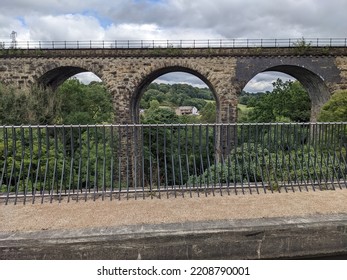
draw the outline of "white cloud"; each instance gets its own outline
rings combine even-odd
[[[82,83],[85,84],[89,84],[89,83],[94,81],[101,82],[101,79],[93,73],[89,72],[83,72],[85,73],[81,73],[74,76],[76,78]]]
[[[253,79],[250,80],[246,86],[245,85],[244,91],[249,92],[254,92],[252,93],[261,92],[272,91],[273,87],[272,83],[276,81],[279,77],[282,81],[287,81],[292,80],[290,81],[295,81],[295,78],[292,77],[288,75],[278,72],[273,71],[269,71],[269,72],[260,73],[256,75]]]
[[[0,18],[0,38],[7,37],[12,30],[18,31],[18,38],[28,39],[26,34],[30,34],[30,39],[41,40],[82,39],[86,40],[109,39],[166,39],[247,38],[272,38],[305,37],[345,37],[347,24],[345,20],[345,12],[347,8],[347,2],[343,0],[302,0],[298,1],[284,0],[280,2],[273,0],[213,0],[171,0],[161,1],[139,0],[135,1],[121,0],[116,1],[96,0],[78,0],[74,1],[60,0],[34,0],[30,1],[22,0],[3,0],[1,5]],[[25,18],[25,27],[22,21],[18,18]]]
[[[102,40],[104,37],[104,31],[99,24],[98,20],[96,18],[89,16],[68,14],[64,15],[55,16],[51,15],[47,15],[38,17],[25,17],[26,22],[30,27],[30,40],[55,40],[59,41],[70,40],[84,40],[92,38],[94,40]]]
[[[156,83],[175,84],[189,84],[195,87],[204,88],[208,87],[202,80],[195,76],[191,74],[182,72],[173,72],[161,76],[156,79],[156,80],[152,81]]]

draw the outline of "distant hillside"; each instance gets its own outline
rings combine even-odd
[[[190,85],[186,84],[172,84],[174,85],[151,83],[148,87],[141,100],[140,105],[141,109],[149,109],[151,100],[157,100],[161,106],[167,106],[173,108],[181,106],[195,106],[199,111],[206,105],[208,101],[213,101],[214,99],[211,91],[207,88],[202,88],[194,87]]]

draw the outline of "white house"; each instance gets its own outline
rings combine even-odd
[[[198,109],[194,106],[181,106],[179,107],[175,110],[175,111],[177,115],[199,115]]]

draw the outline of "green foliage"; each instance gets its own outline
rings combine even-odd
[[[215,103],[209,102],[202,108],[200,112],[201,116],[201,122],[204,123],[216,123],[216,107]]]
[[[88,85],[81,84],[77,79],[68,80],[56,91],[36,87],[32,87],[30,90],[26,91],[0,85],[0,124],[8,125],[37,124],[47,125],[52,124],[94,124],[107,122],[110,123],[113,119],[113,111],[111,95],[106,90],[104,86],[100,83],[92,83]]]
[[[296,52],[301,55],[307,53],[305,52],[311,48],[311,44],[306,42],[307,41],[303,38],[300,39],[293,43],[293,45],[296,49]]]
[[[252,122],[266,123],[283,121],[288,122],[308,122],[310,118],[311,101],[307,93],[299,82],[288,81],[284,82],[279,79],[273,83],[273,91],[264,93],[252,98],[249,96],[247,106],[253,107],[249,114],[249,121]]]
[[[69,79],[64,84],[59,87],[58,92],[64,102],[61,105],[60,123],[65,124],[90,124],[111,123],[113,119],[113,111],[111,94],[107,92],[103,84],[95,82],[88,85],[84,85],[76,79]]]
[[[7,137],[0,137],[0,164],[5,170],[4,174],[2,190],[3,191],[8,188],[12,192],[16,188],[20,191],[32,191],[35,183],[40,190],[41,183],[45,181],[44,173],[48,173],[53,174],[52,170],[56,171],[57,177],[51,178],[51,182],[47,182],[46,189],[52,187],[59,181],[62,170],[62,161],[61,150],[55,150],[54,137],[50,137],[49,132],[40,130],[38,133],[33,133],[33,130],[29,128],[24,128],[19,131],[15,131],[8,129],[2,132]],[[10,174],[12,175],[11,180],[10,179]]]
[[[56,123],[60,112],[60,107],[62,102],[61,98],[57,93],[47,89],[46,90],[38,87],[34,87],[28,92],[13,88],[0,85],[0,124],[7,125],[36,124],[51,124]]]
[[[158,106],[160,105],[156,103],[147,110],[145,115],[142,118],[141,123],[146,124],[162,124],[179,123],[179,118],[172,109],[168,108],[162,108]]]
[[[341,163],[330,155],[328,151],[321,150],[317,152],[313,147],[305,146],[301,149],[295,150],[279,150],[272,152],[263,146],[250,143],[244,143],[231,152],[230,156],[222,163],[213,164],[210,168],[206,169],[204,173],[199,176],[193,176],[189,178],[189,183],[198,185],[207,183],[212,184],[236,184],[262,182],[269,188],[276,190],[279,185],[285,185],[290,188],[292,183],[301,183],[302,188],[305,186],[305,182],[312,181],[322,182],[331,180],[333,178],[341,179],[344,175],[341,169]]]
[[[97,188],[100,186],[112,186],[112,174],[116,174],[118,166],[111,167],[111,162],[117,161],[117,156],[112,150],[112,146],[117,146],[118,141],[115,137],[111,137],[110,132],[100,128],[89,128],[81,130],[79,134],[71,135],[69,128],[52,130],[51,128],[43,129],[21,128],[15,131],[8,129],[4,129],[0,132],[7,137],[0,137],[0,165],[5,174],[2,178],[2,186],[0,186],[0,192],[12,191],[16,190],[20,192],[47,191],[61,192],[70,189],[86,189]]]
[[[209,122],[214,123],[216,119],[216,112],[215,103],[210,101],[214,99],[211,92],[208,88],[199,88],[186,84],[173,84],[173,85],[153,83],[149,85],[140,102],[140,108],[145,109],[145,113],[141,118],[141,123],[186,123]],[[197,116],[180,116],[178,117],[173,115],[174,109],[181,106],[195,106],[200,112],[201,117]],[[155,106],[161,107],[154,112],[152,101],[156,101],[159,103]]]
[[[331,98],[323,107],[318,118],[319,121],[324,122],[346,122],[347,120],[347,91],[339,91],[335,93],[334,94]]]
[[[197,104],[196,108],[205,106],[204,100],[212,100],[214,99],[209,89],[205,88],[199,88],[186,84],[172,84],[174,85],[152,83],[148,87],[142,98],[146,102],[153,100],[158,100],[160,104],[166,101],[172,104],[171,105],[175,107],[182,106],[191,106],[189,105],[185,105],[184,102],[194,102]]]

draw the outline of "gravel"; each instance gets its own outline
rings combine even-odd
[[[278,217],[297,217],[320,214],[330,214],[347,213],[347,189],[331,191],[315,191],[288,193],[234,194],[221,196],[220,194],[212,195],[189,196],[173,198],[156,198],[137,199],[105,200],[101,199],[75,202],[64,200],[60,203],[56,201],[44,203],[8,205],[0,204],[0,232],[23,232],[49,230],[112,227],[128,225],[149,224],[176,223],[218,220],[243,219]]]

